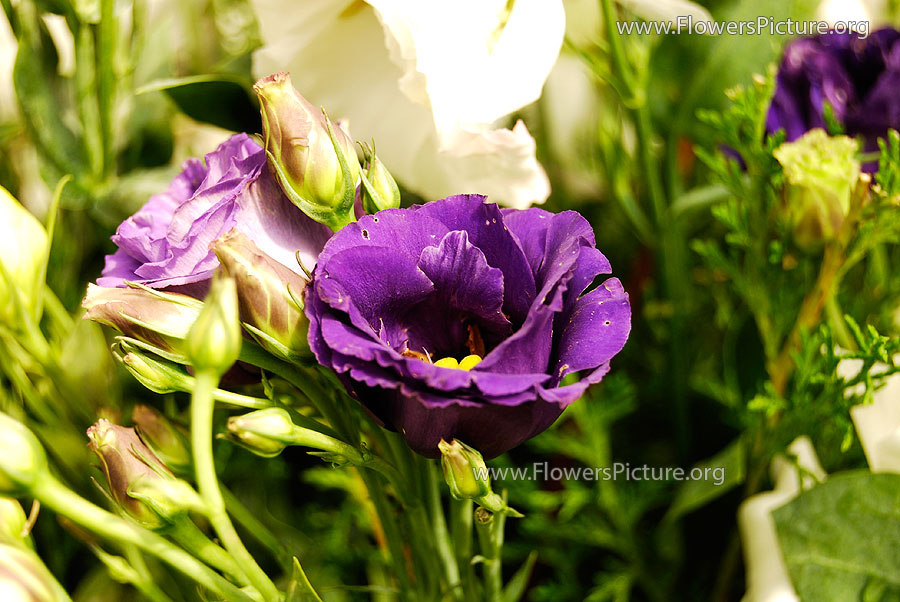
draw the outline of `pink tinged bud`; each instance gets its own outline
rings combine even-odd
[[[90,441],[88,446],[99,458],[113,499],[126,514],[143,526],[152,529],[158,529],[167,526],[174,517],[168,510],[147,503],[132,494],[132,489],[137,486],[146,486],[147,481],[163,479],[176,480],[171,472],[139,437],[134,429],[116,425],[105,419],[101,419],[86,431]]]
[[[384,209],[400,207],[401,198],[400,192],[395,180],[385,166],[375,154],[374,147],[362,144],[363,151],[366,161],[366,167],[361,178],[361,190],[363,206],[367,213],[372,214]]]
[[[165,293],[144,287],[132,288],[107,288],[89,284],[82,306],[86,309],[85,318],[107,325],[136,340],[151,345],[165,353],[180,356],[184,356],[184,340],[204,304],[189,296],[175,293]]]
[[[133,409],[132,420],[140,437],[171,470],[180,475],[190,474],[192,467],[192,458],[188,442],[188,435],[175,424],[155,409],[147,405],[139,404]]]
[[[281,72],[259,80],[254,87],[260,102],[266,153],[269,166],[287,197],[310,217],[336,230],[353,220],[353,201],[360,168],[351,137],[304,98],[293,88],[289,74]]]
[[[246,236],[233,229],[212,246],[226,274],[236,280],[240,316],[246,328],[267,351],[284,359],[293,360],[309,355],[307,336],[309,323],[299,302],[306,284],[305,279],[264,253]]]
[[[31,550],[4,543],[0,545],[0,600],[7,602],[71,602],[68,596],[37,555]]]
[[[240,353],[242,338],[239,316],[237,291],[235,280],[219,272],[213,280],[210,291],[204,301],[203,307],[188,334],[185,349],[187,357],[197,372],[204,371],[212,371],[221,376],[237,361]]]
[[[16,497],[27,494],[34,485],[48,470],[47,460],[45,451],[36,437],[25,425],[6,414],[0,412],[0,494]]]

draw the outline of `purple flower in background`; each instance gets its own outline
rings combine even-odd
[[[301,273],[295,254],[297,250],[305,266],[311,269],[318,253],[331,234],[328,228],[311,220],[285,197],[267,169],[265,151],[245,134],[236,134],[206,156],[205,164],[198,159],[189,159],[164,193],[155,195],[136,213],[121,224],[112,238],[119,249],[107,257],[102,276],[97,282],[101,287],[123,287],[128,280],[155,288],[178,287],[186,292],[197,293],[205,290],[208,281],[219,262],[209,244],[235,228],[250,238],[263,253],[296,272]]]
[[[566,407],[608,372],[610,359],[623,348],[630,330],[630,304],[619,280],[611,277],[584,294],[598,275],[611,273],[610,263],[596,247],[590,224],[573,210],[556,215],[540,209],[502,210],[479,195],[459,195],[408,209],[387,209],[346,226],[326,244],[305,294],[310,346],[320,363],[335,370],[361,402],[388,426],[401,432],[415,452],[437,458],[439,440],[458,438],[493,458],[549,427]]]
[[[794,40],[787,45],[778,72],[776,89],[767,117],[767,131],[771,133],[784,128],[788,142],[795,140],[814,127],[826,129],[825,104],[829,104],[835,118],[850,136],[862,135],[865,139],[865,151],[877,150],[877,137],[884,137],[889,128],[900,129],[900,32],[885,27],[864,38],[854,32],[831,32],[813,37]]]

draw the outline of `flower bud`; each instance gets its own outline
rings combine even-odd
[[[0,544],[0,600],[7,602],[62,602],[70,600],[62,588],[36,554],[30,550],[7,544]]]
[[[0,412],[0,494],[9,495],[16,497],[28,492],[42,475],[46,473],[48,469],[46,454],[38,439],[25,425],[6,414]]]
[[[192,459],[187,436],[181,432],[179,428],[157,410],[149,406],[142,404],[135,406],[132,415],[132,420],[140,437],[164,463],[168,467],[174,472],[182,475],[191,473],[192,467]]]
[[[144,443],[133,429],[116,425],[102,418],[86,431],[90,441],[88,446],[99,458],[113,499],[127,515],[146,528],[157,529],[167,526],[179,515],[187,511],[187,507],[172,503],[171,499],[156,499],[144,494],[134,495],[133,488],[145,491],[153,486],[147,483],[153,480],[166,480],[175,481],[174,475]]]
[[[362,178],[361,189],[363,207],[367,213],[372,214],[387,208],[396,208],[400,206],[401,198],[399,188],[388,170],[376,155],[373,147],[362,145],[367,165]]]
[[[243,415],[231,417],[228,421],[227,426],[230,438],[258,455],[265,457],[274,457],[281,453],[292,441],[295,427],[288,412],[281,408],[272,407],[248,413]]]
[[[178,356],[184,356],[184,340],[204,305],[190,296],[174,293],[165,293],[147,288],[106,288],[89,284],[82,306],[86,309],[85,318],[110,326],[130,337],[154,346],[163,352]]]
[[[282,72],[261,79],[254,86],[260,102],[266,153],[269,165],[287,197],[310,217],[336,230],[353,220],[353,202],[359,171],[359,164],[351,137],[298,93],[291,84],[290,75]]]
[[[7,497],[0,497],[0,542],[7,543],[14,545],[21,545],[25,536],[25,528],[27,521],[26,515],[21,505],[16,499]]]
[[[0,321],[9,324],[15,320],[16,295],[25,311],[32,314],[36,312],[36,300],[43,284],[42,277],[49,250],[49,243],[47,234],[40,222],[29,212],[4,188],[0,186],[0,222],[2,229],[0,236],[0,305]]]
[[[456,439],[449,443],[442,439],[437,446],[442,454],[441,463],[445,479],[454,498],[459,499],[474,499],[483,497],[491,492],[490,481],[487,468],[481,454],[476,450]]]
[[[216,254],[226,274],[236,280],[240,315],[243,322],[251,327],[256,339],[267,351],[285,359],[291,360],[309,353],[307,337],[309,322],[296,300],[301,299],[306,283],[305,279],[264,253],[245,235],[233,229],[213,244],[212,248]]]
[[[774,151],[774,156],[783,167],[787,183],[786,190],[787,211],[793,230],[795,242],[802,249],[813,250],[835,237],[839,231],[850,209],[852,192],[860,175],[861,167],[858,155],[858,142],[846,136],[828,136],[823,129],[813,129],[794,142],[784,143]]]
[[[242,337],[239,316],[237,293],[235,280],[220,273],[213,281],[209,293],[205,299],[204,305],[188,334],[186,341],[186,355],[197,372],[211,370],[221,376],[237,361],[240,352]]]
[[[188,374],[177,364],[150,353],[148,353],[125,340],[119,340],[113,346],[112,351],[117,360],[142,384],[151,391],[160,394],[165,394],[177,391],[187,391],[191,389],[187,380]]]

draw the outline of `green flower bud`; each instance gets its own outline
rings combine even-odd
[[[456,439],[449,443],[442,439],[437,446],[442,454],[441,463],[445,479],[454,498],[459,499],[475,499],[484,497],[491,492],[490,481],[485,463],[482,456],[478,451]]]
[[[132,420],[140,437],[167,466],[177,474],[185,475],[192,473],[192,457],[189,447],[187,434],[182,432],[177,426],[155,409],[149,406],[142,404],[135,406],[132,415]]]
[[[122,364],[140,383],[153,392],[160,394],[165,394],[177,391],[186,391],[190,389],[187,379],[188,375],[178,364],[171,362],[153,354],[148,353],[125,340],[119,340],[112,346],[112,353]]]
[[[353,220],[353,205],[356,183],[359,177],[359,164],[351,137],[295,90],[287,73],[277,73],[260,80],[254,86],[260,102],[265,145],[269,166],[287,197],[310,217],[336,230]]]
[[[42,278],[49,251],[49,243],[47,234],[40,222],[29,212],[5,189],[0,186],[0,223],[2,227],[0,238],[0,315],[0,321],[9,324],[14,323],[16,315],[16,297],[25,311],[31,314],[36,313],[36,300],[43,284]]]
[[[27,520],[26,515],[21,505],[16,499],[7,497],[0,497],[0,542],[16,545],[21,545],[27,536],[23,536]]]
[[[362,145],[366,161],[366,168],[363,175],[361,190],[363,206],[366,212],[370,214],[389,208],[396,208],[400,206],[401,198],[399,189],[395,181],[385,166],[376,155],[373,147]]]
[[[176,481],[174,475],[144,443],[133,429],[116,425],[102,418],[86,431],[90,441],[88,446],[99,458],[113,499],[125,513],[147,529],[159,529],[167,526],[191,507],[180,500],[173,501],[170,496],[155,498],[145,493],[153,490],[152,480]]]
[[[212,245],[225,273],[236,280],[237,286],[240,316],[262,347],[281,358],[291,360],[310,354],[307,337],[309,322],[298,302],[306,285],[305,279],[264,253],[245,235],[233,229]]]
[[[813,250],[836,236],[850,210],[851,196],[861,172],[857,141],[846,136],[829,137],[823,129],[813,129],[794,142],[784,143],[774,151],[774,156],[783,167],[787,183],[786,190],[787,211],[793,230],[795,241],[800,248]]]
[[[7,544],[0,544],[0,600],[7,602],[68,602],[69,598],[37,555],[30,550]]]
[[[205,300],[204,306],[190,330],[186,340],[186,355],[197,372],[211,370],[220,375],[225,373],[237,360],[240,352],[242,337],[240,325],[236,284],[234,279],[220,273],[213,279],[210,291]]]
[[[130,337],[153,346],[172,358],[179,357],[183,358],[185,345],[184,341],[192,325],[197,319],[204,304],[186,295],[171,293],[165,293],[144,287],[138,288],[106,288],[89,284],[82,306],[86,309],[85,318],[110,326]]]
[[[4,413],[0,413],[0,494],[17,497],[27,493],[37,481],[41,477],[48,471],[48,466],[45,451],[36,437],[25,425]]]
[[[292,443],[295,427],[287,410],[272,407],[229,418],[227,425],[230,438],[258,455],[265,457],[274,457],[281,453],[285,447]]]

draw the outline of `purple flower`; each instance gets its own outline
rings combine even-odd
[[[487,457],[495,457],[549,427],[566,407],[608,372],[610,359],[623,348],[630,329],[630,305],[619,279],[609,278],[585,294],[597,276],[612,271],[608,260],[596,249],[591,225],[577,213],[570,211],[555,215],[541,209],[502,210],[479,195],[459,195],[408,209],[390,209],[365,217],[341,230],[326,244],[305,294],[310,346],[320,363],[335,370],[365,407],[388,426],[401,432],[415,452],[437,458],[439,440],[456,438],[480,450]]]
[[[248,236],[263,253],[300,274],[295,252],[307,268],[312,268],[318,253],[331,234],[330,230],[307,217],[286,198],[267,170],[265,151],[245,134],[236,134],[206,156],[205,164],[198,159],[190,159],[184,164],[182,173],[173,180],[166,192],[155,195],[136,213],[121,224],[112,238],[119,249],[107,257],[102,276],[97,282],[101,287],[124,287],[126,281],[134,281],[155,288],[177,287],[194,293],[204,290],[219,261],[210,247],[211,243],[234,228]]]
[[[862,135],[866,139],[865,151],[877,150],[877,138],[884,137],[889,128],[900,129],[900,32],[885,27],[864,38],[854,32],[839,33],[831,32],[814,37],[794,40],[787,45],[778,71],[776,89],[767,117],[767,131],[771,133],[784,128],[788,142],[795,140],[812,128],[826,128],[825,103],[830,106],[835,118],[850,136]]]

